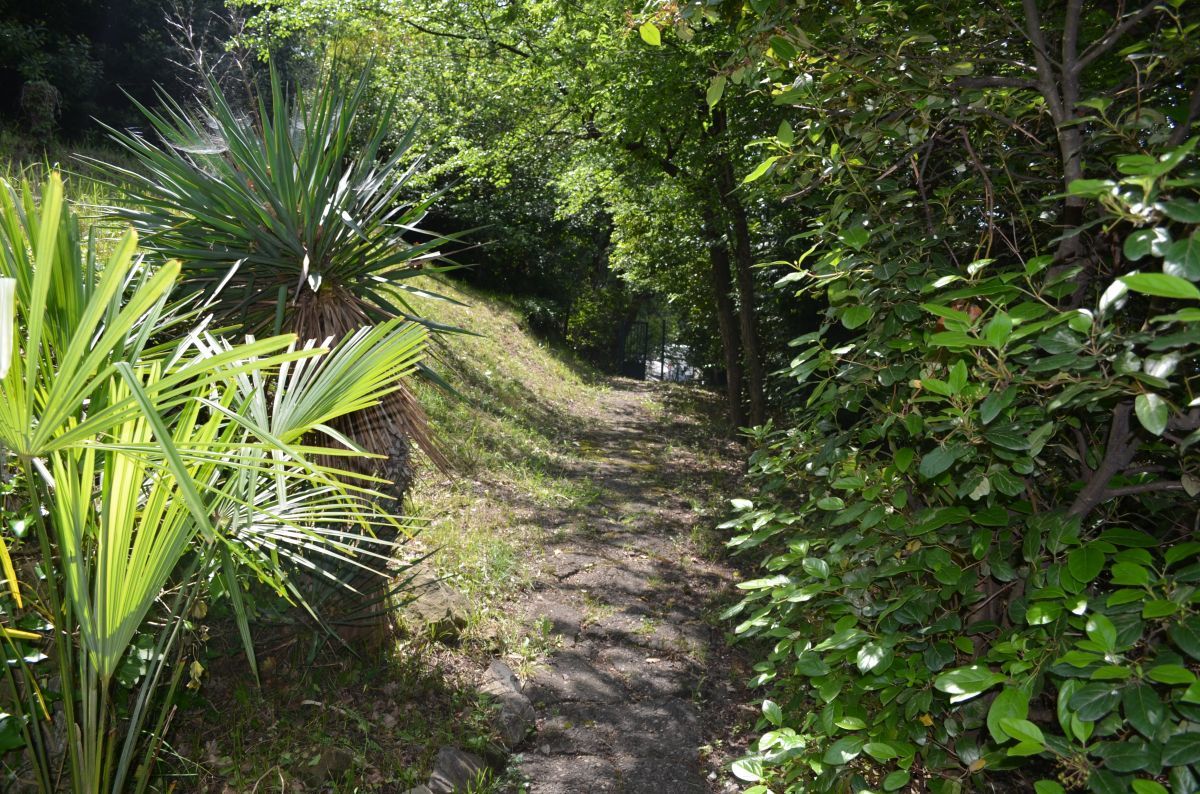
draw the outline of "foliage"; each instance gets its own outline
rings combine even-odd
[[[624,0],[593,0],[571,8],[550,0],[514,5],[437,2],[392,4],[247,0],[242,6],[253,10],[249,38],[269,50],[305,34],[314,45],[375,54],[377,87],[397,92],[402,110],[424,114],[435,131],[417,143],[437,164],[427,176],[448,190],[439,228],[487,227],[475,237],[488,243],[470,255],[481,266],[461,275],[490,288],[536,299],[552,316],[546,326],[563,328],[577,301],[596,289],[606,269],[619,274],[603,283],[606,302],[645,298],[685,320],[680,327],[697,363],[715,371],[742,360],[756,373],[746,395],[730,377],[735,414],[744,398],[762,410],[760,361],[785,354],[756,351],[757,324],[777,323],[776,309],[791,310],[790,304],[757,301],[754,293],[770,281],[752,269],[763,238],[788,239],[788,219],[773,199],[740,206],[723,181],[756,156],[744,146],[761,135],[760,115],[775,115],[769,101],[731,108],[719,118],[709,113],[701,82],[735,40],[720,28],[701,29],[689,41],[651,49],[642,41]],[[616,343],[622,331],[619,312],[595,329]],[[711,275],[710,257],[735,260],[738,282],[728,269]],[[607,360],[610,346],[587,343],[588,350]],[[764,343],[785,343],[784,337],[764,337]],[[747,336],[744,355],[738,334]],[[638,274],[624,265],[637,261]]]
[[[182,676],[200,677],[203,667],[183,665],[181,639],[194,604],[215,581],[234,609],[250,663],[255,657],[240,591],[250,577],[260,578],[283,596],[297,598],[296,573],[323,575],[333,562],[372,566],[373,527],[398,523],[375,504],[380,495],[331,466],[314,464],[307,436],[332,433],[326,422],[383,398],[413,369],[423,350],[425,329],[395,321],[356,335],[331,352],[311,345],[298,349],[286,334],[234,346],[210,336],[169,298],[181,268],[175,261],[149,269],[136,254],[137,234],[128,230],[101,264],[93,237],[81,242],[78,221],[65,205],[61,179],[52,173],[36,198],[30,183],[0,189],[0,274],[14,283],[16,335],[21,347],[2,381],[0,441],[23,489],[27,549],[5,536],[1,558],[9,593],[3,604],[6,669],[6,748],[25,746],[31,778],[20,784],[56,792],[62,763],[73,792],[145,790],[162,744],[168,710]]]
[[[184,89],[186,75],[175,47],[169,18],[172,12],[187,7],[198,17],[208,16],[222,8],[220,0],[181,0],[165,3],[154,0],[98,0],[84,4],[64,2],[25,3],[18,0],[0,1],[0,121],[30,121],[35,128],[45,117],[22,115],[23,95],[30,86],[44,97],[51,91],[61,106],[62,134],[75,141],[96,132],[94,118],[112,124],[131,122],[136,118],[125,92],[145,102],[153,99],[156,86],[178,93]]]
[[[1026,790],[1195,791],[1197,722],[1195,569],[1200,409],[1197,399],[1197,165],[1188,136],[1196,106],[1195,11],[1178,4],[1152,4],[1118,19],[1101,7],[1026,2],[981,15],[976,5],[869,3],[806,11],[764,2],[728,17],[708,4],[656,7],[648,21],[677,31],[722,24],[739,30],[743,45],[711,81],[718,105],[742,101],[742,92],[766,91],[789,115],[762,140],[760,164],[742,174],[744,192],[787,192],[808,223],[808,252],[778,284],[787,295],[817,294],[830,306],[821,330],[793,339],[791,412],[756,432],[751,472],[759,493],[737,502],[731,545],[762,567],[729,615],[739,636],[762,643],[753,684],[765,687],[761,738],[734,771],[756,791]]]
[[[287,96],[278,73],[272,72],[270,105],[260,98],[255,117],[240,116],[216,82],[209,82],[210,105],[197,117],[164,96],[165,110],[158,112],[139,105],[163,143],[157,144],[137,134],[109,129],[113,136],[137,161],[139,168],[103,167],[129,184],[127,202],[111,210],[146,235],[146,245],[162,256],[182,260],[181,289],[201,299],[218,322],[248,333],[292,331],[304,340],[342,339],[366,325],[400,317],[417,320],[406,297],[410,289],[406,281],[419,273],[445,271],[450,265],[433,265],[445,240],[416,228],[436,194],[409,206],[402,201],[420,162],[407,162],[416,128],[410,128],[385,157],[394,117],[391,103],[375,110],[369,92],[369,70],[352,79],[333,71],[308,95]],[[427,430],[423,413],[407,391],[398,390],[376,410],[349,420],[341,429],[375,452],[397,458],[407,456],[406,434],[440,464],[443,460]],[[403,490],[410,472],[383,472]]]
[[[260,99],[256,119],[239,116],[216,84],[210,87],[212,104],[196,117],[171,100],[161,113],[140,106],[163,144],[130,133],[111,130],[113,137],[136,158],[143,170],[110,168],[132,184],[128,204],[112,209],[145,235],[145,244],[165,257],[184,258],[182,278],[215,312],[217,320],[255,332],[285,328],[305,339],[339,338],[364,324],[407,314],[402,281],[423,270],[441,239],[413,241],[420,232],[414,228],[432,199],[407,207],[398,201],[414,171],[403,163],[415,130],[411,128],[385,159],[380,158],[393,118],[391,107],[369,112],[366,75],[351,80],[332,74],[307,98],[301,93],[289,100],[277,74],[272,79],[270,105]]]

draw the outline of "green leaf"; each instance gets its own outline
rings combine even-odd
[[[877,761],[887,761],[899,757],[898,751],[891,745],[885,742],[873,741],[865,744],[862,750]]]
[[[639,34],[643,41],[653,46],[661,46],[661,35],[657,26],[650,22],[645,22],[639,28]]]
[[[923,457],[919,466],[919,472],[925,479],[933,479],[951,467],[957,458],[956,452],[944,446],[939,446],[928,453]]]
[[[878,670],[882,672],[892,664],[893,652],[891,648],[877,642],[868,642],[859,648],[856,657],[856,664],[861,672],[866,673]]]
[[[983,331],[984,337],[993,348],[1002,348],[1010,336],[1013,328],[1013,321],[1007,314],[1000,312],[993,317],[985,326]]]
[[[1113,772],[1122,773],[1135,772],[1156,765],[1158,753],[1154,752],[1146,742],[1134,737],[1121,741],[1112,741],[1100,743],[1093,752],[1104,761],[1105,768]]]
[[[1023,434],[1011,428],[999,427],[984,432],[985,438],[995,446],[1014,451],[1022,451],[1029,448],[1029,438],[1027,434]]]
[[[1107,683],[1089,683],[1078,690],[1069,700],[1069,707],[1081,721],[1095,721],[1109,713],[1117,704],[1121,693],[1112,685]]]
[[[743,183],[750,183],[756,181],[766,174],[776,161],[780,159],[779,156],[772,156],[767,158],[763,161],[743,179]]]
[[[1066,794],[1062,785],[1056,781],[1050,780],[1040,780],[1034,783],[1034,791],[1038,794]]]
[[[762,711],[768,722],[777,727],[782,726],[783,722],[783,716],[781,707],[773,701],[768,699],[763,702],[762,707]]]
[[[1142,779],[1132,780],[1132,788],[1135,794],[1168,794],[1168,790],[1162,785],[1155,781]]]
[[[855,250],[860,250],[865,246],[869,239],[869,233],[867,229],[860,225],[855,225],[847,229],[842,233],[841,238],[844,243]]]
[[[731,764],[731,771],[734,776],[741,780],[749,782],[755,782],[763,780],[763,765],[761,759],[754,757],[740,758]]]
[[[1200,300],[1200,289],[1189,282],[1177,276],[1155,273],[1137,273],[1122,277],[1118,280],[1131,290],[1144,294],[1169,298],[1191,300]]]
[[[861,753],[866,741],[863,737],[855,736],[846,736],[833,743],[825,752],[822,759],[824,763],[832,765],[844,765],[855,759]]]
[[[1087,544],[1077,549],[1073,550],[1068,554],[1067,561],[1068,569],[1072,576],[1081,583],[1086,584],[1094,580],[1102,570],[1106,560],[1106,556],[1102,550],[1093,544]]]
[[[1149,583],[1149,573],[1145,568],[1135,563],[1119,562],[1112,565],[1112,583],[1128,587],[1141,587]]]
[[[1112,193],[1116,187],[1116,183],[1110,180],[1088,179],[1077,179],[1071,181],[1067,187],[1068,193],[1072,195],[1097,198]]]
[[[1160,203],[1159,208],[1171,219],[1182,223],[1195,224],[1200,223],[1200,203],[1189,199],[1170,199]]]
[[[860,327],[870,320],[874,313],[874,311],[871,307],[863,305],[856,305],[847,308],[842,312],[841,321],[845,328],[852,330]]]
[[[1149,254],[1161,255],[1161,253],[1170,240],[1170,236],[1166,229],[1160,228],[1138,230],[1126,238],[1123,248],[1126,259],[1133,261],[1137,261]]]
[[[1048,601],[1030,603],[1026,609],[1025,620],[1031,626],[1035,626],[1049,624],[1061,616],[1064,607],[1060,603]]]
[[[1152,686],[1145,684],[1137,684],[1127,687],[1122,693],[1122,705],[1127,721],[1141,734],[1152,741],[1165,720],[1166,714],[1164,705]]]
[[[706,93],[706,99],[709,107],[711,108],[716,106],[722,98],[726,87],[727,79],[724,75],[717,75],[711,80]]]
[[[1150,669],[1147,673],[1147,677],[1156,682],[1172,686],[1191,684],[1197,680],[1196,675],[1183,666],[1174,664],[1160,664]]]
[[[1163,256],[1163,273],[1192,281],[1200,280],[1200,231],[1186,238],[1176,241],[1167,247]]]
[[[1102,614],[1093,614],[1087,621],[1085,628],[1088,637],[1105,651],[1111,653],[1115,651],[1117,638],[1116,629],[1112,621]]]
[[[820,677],[826,675],[830,672],[829,666],[823,661],[818,653],[810,650],[800,652],[797,656],[797,660],[795,668],[798,673],[809,677]],[[865,724],[857,727],[865,727]]]
[[[1012,737],[1003,730],[1001,720],[1010,719],[1023,720],[1027,718],[1029,707],[1029,696],[1024,690],[1007,686],[996,697],[989,708],[986,721],[988,730],[995,742],[1002,743]]]
[[[885,791],[896,791],[907,785],[911,778],[910,773],[903,770],[895,770],[887,775],[883,781],[883,787]]]
[[[967,384],[968,380],[968,370],[965,362],[960,358],[950,369],[947,382],[953,396],[961,393]]]
[[[1179,605],[1172,601],[1165,599],[1155,599],[1144,602],[1142,609],[1142,617],[1148,619],[1156,619],[1172,615],[1178,611]]]
[[[1190,615],[1180,623],[1172,625],[1168,630],[1169,637],[1179,648],[1194,659],[1200,660],[1200,616]]]
[[[1000,725],[1005,734],[1022,743],[1044,745],[1045,739],[1041,729],[1033,723],[1024,718],[1001,718]]]
[[[791,146],[795,138],[793,127],[785,120],[780,123],[776,133],[776,137],[783,146]]]
[[[972,665],[966,667],[958,668],[939,675],[934,682],[935,688],[952,696],[952,702],[959,702],[970,698],[990,688],[1007,680],[1006,676],[993,672],[987,668],[979,665]]]
[[[797,55],[797,48],[787,40],[779,36],[774,36],[770,38],[769,46],[777,58],[783,61],[790,61]]]
[[[905,447],[895,451],[893,463],[898,471],[902,472],[906,472],[915,456],[914,451],[910,448]]]
[[[817,507],[822,510],[830,511],[841,510],[845,508],[845,503],[842,498],[834,496],[827,496],[817,500]]]
[[[1200,733],[1178,733],[1167,740],[1162,750],[1162,763],[1167,766],[1176,766],[1195,763],[1200,761]]]
[[[802,568],[813,577],[823,579],[828,578],[830,571],[829,565],[824,559],[809,557],[802,560]]]
[[[1135,400],[1135,411],[1139,421],[1146,430],[1157,436],[1162,435],[1166,428],[1169,416],[1169,408],[1166,402],[1158,394],[1148,392],[1138,395]]]
[[[992,421],[1006,408],[1013,402],[1017,393],[1017,389],[1011,385],[1002,391],[989,394],[980,405],[980,417],[983,424],[988,424]]]

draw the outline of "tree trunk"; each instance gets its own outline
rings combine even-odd
[[[731,294],[732,282],[730,259],[717,211],[706,203],[702,211],[704,235],[707,240],[711,266],[710,274],[726,371],[726,389],[730,420],[735,427],[745,426],[745,416],[742,404],[742,383],[743,379],[739,333]]]
[[[738,316],[746,370],[749,382],[750,423],[754,425],[762,424],[766,417],[765,392],[765,376],[755,314],[756,304],[753,268],[754,262],[747,216],[744,207],[735,193],[736,184],[732,165],[720,142],[715,154],[717,186],[721,196],[721,201],[729,216],[733,232],[734,272],[738,295]],[[724,137],[726,122],[724,112],[718,110],[714,112],[713,129],[719,141]]]

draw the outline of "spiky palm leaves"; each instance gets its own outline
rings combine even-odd
[[[298,569],[335,577],[348,566],[370,565],[376,525],[397,526],[396,519],[376,509],[379,495],[337,467],[314,462],[315,453],[330,451],[304,443],[315,435],[329,435],[356,452],[329,424],[350,411],[368,408],[395,391],[421,358],[425,329],[395,320],[352,335],[332,351],[295,344],[295,336],[283,335],[232,345],[185,324],[191,317],[174,311],[170,299],[181,267],[173,261],[151,270],[135,255],[135,233],[123,236],[105,263],[98,264],[92,244],[83,245],[56,174],[42,186],[40,205],[28,183],[15,190],[0,182],[0,277],[12,279],[16,327],[21,353],[0,380],[0,442],[25,489],[44,578],[18,582],[11,564],[5,573],[17,613],[3,615],[5,711],[18,715],[36,781],[43,791],[61,790],[51,737],[59,730],[66,732],[67,780],[77,794],[146,789],[157,743],[144,732],[154,703],[167,703],[180,675],[166,676],[189,605],[214,580],[223,578],[251,662],[253,650],[240,593],[247,574],[256,575],[283,595],[304,597],[293,576]],[[124,693],[113,679],[139,631],[155,636],[149,669],[135,692]],[[45,645],[52,644],[53,676],[32,668]],[[48,679],[60,691],[59,707],[42,691]],[[10,629],[16,619],[38,628],[34,631]]]
[[[419,165],[411,156],[412,129],[383,156],[395,120],[393,104],[373,107],[367,70],[350,80],[332,73],[310,95],[288,98],[276,74],[272,73],[270,102],[259,100],[256,118],[241,117],[213,84],[211,105],[195,116],[168,99],[160,112],[142,108],[161,145],[137,134],[112,130],[113,137],[139,160],[143,173],[107,166],[131,185],[129,206],[114,211],[144,233],[147,246],[183,262],[182,284],[202,297],[219,322],[251,333],[290,331],[306,340],[340,339],[364,326],[396,317],[416,319],[406,296],[411,276],[447,269],[433,264],[441,240],[416,229],[430,201],[405,206],[399,200]],[[370,449],[386,454],[396,447],[397,434],[410,436],[441,466],[445,461],[431,440],[423,413],[412,395],[400,389],[375,411],[359,414],[342,428]]]

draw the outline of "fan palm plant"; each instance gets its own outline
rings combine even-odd
[[[110,130],[112,137],[139,162],[140,171],[103,166],[129,186],[130,204],[114,211],[144,234],[146,245],[166,257],[183,260],[183,289],[199,294],[218,322],[251,333],[291,331],[304,340],[339,339],[369,324],[401,316],[438,327],[415,315],[407,295],[420,291],[407,282],[415,275],[449,269],[436,250],[446,240],[416,228],[433,198],[406,205],[401,200],[421,162],[412,155],[413,128],[388,148],[395,121],[394,103],[373,105],[368,68],[354,78],[330,72],[309,95],[288,96],[273,70],[269,102],[259,97],[256,118],[240,116],[215,83],[210,86],[211,103],[195,115],[165,96],[160,112],[141,107],[158,141],[134,133]],[[413,439],[440,467],[446,464],[429,435],[424,415],[411,393],[398,389],[374,411],[361,412],[341,429],[394,463],[407,461],[406,436]],[[409,476],[405,467],[375,470],[406,486]]]
[[[372,483],[332,465],[313,462],[314,452],[336,458],[334,451],[303,442],[323,433],[350,455],[365,454],[328,425],[347,412],[369,407],[396,391],[421,358],[426,330],[397,319],[349,336],[332,351],[282,335],[234,345],[184,324],[193,317],[170,302],[181,267],[173,261],[151,270],[136,256],[136,233],[127,232],[101,267],[90,242],[84,245],[55,174],[41,188],[40,204],[27,182],[16,189],[0,181],[0,299],[14,298],[0,310],[0,344],[22,339],[19,352],[0,350],[0,362],[13,361],[0,378],[0,444],[23,485],[43,578],[21,577],[1,536],[0,557],[9,593],[0,610],[0,641],[7,652],[5,711],[18,717],[32,783],[45,792],[61,790],[56,754],[64,753],[68,786],[78,794],[146,789],[174,690],[183,674],[178,640],[191,604],[214,578],[223,578],[252,665],[253,649],[240,593],[245,576],[256,575],[285,596],[302,597],[293,580],[296,570],[334,577],[348,565],[370,568],[382,543],[371,532],[380,525],[400,529],[399,521],[378,509]],[[123,690],[117,675],[140,633],[154,637],[147,670],[134,691]],[[51,677],[35,669],[49,658],[56,669]],[[49,680],[55,683],[57,700],[44,692]]]

